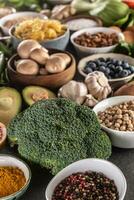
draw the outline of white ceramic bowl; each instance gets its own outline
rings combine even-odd
[[[123,200],[125,196],[126,192],[127,185],[126,180],[121,170],[111,162],[99,159],[95,159],[91,158],[92,159],[86,159],[78,161],[72,164],[65,168],[56,175],[51,181],[48,186],[47,185],[45,196],[46,194],[46,200],[52,200],[52,196],[55,188],[62,180],[74,173],[81,172],[85,172],[90,170],[93,171],[100,172],[107,176],[108,178],[113,179],[117,187],[119,194],[119,200]]]
[[[28,187],[30,183],[31,177],[31,171],[27,164],[19,159],[15,157],[8,155],[1,154],[0,157],[0,166],[10,166],[17,167],[23,171],[26,179],[26,182],[24,186],[17,192],[5,197],[1,198],[0,199],[3,200],[15,200],[17,199],[24,194]]]
[[[27,12],[19,12],[15,13],[5,16],[4,17],[0,19],[0,27],[2,27],[4,34],[7,35],[9,34],[9,29],[3,25],[5,24],[5,23],[10,20],[14,20],[18,19],[22,17],[22,18],[24,17],[28,17],[32,18],[30,17],[36,18],[36,17],[44,19],[47,19],[47,17],[39,13],[33,12],[27,11],[29,12],[25,11]]]
[[[40,41],[40,44],[46,48],[52,48],[60,50],[65,50],[67,45],[69,41],[70,33],[69,29],[68,27],[64,34],[58,37],[53,39]],[[21,39],[17,38],[14,34],[15,29],[15,25],[14,27],[13,25],[9,31],[10,36],[11,36],[13,48],[16,49],[19,43],[23,41],[23,39]]]
[[[121,148],[134,148],[134,130],[133,132],[125,131],[119,131],[108,128],[106,126],[102,125],[101,124],[102,129],[108,133],[111,139],[113,146],[115,146]],[[93,109],[96,114],[105,110],[109,107],[120,104],[120,103],[127,102],[131,100],[134,100],[134,96],[116,96],[118,97],[114,97],[108,98],[102,101],[95,106],[94,109]]]
[[[80,30],[72,34],[71,39],[71,41],[77,52],[80,57],[81,55],[81,57],[93,54],[104,53],[108,53],[113,51],[118,44],[112,45],[113,46],[104,47],[96,48],[86,47],[79,45],[78,44],[74,42],[74,39],[83,34],[83,33],[87,33],[94,34],[99,32],[108,33],[116,33],[119,39],[119,41],[122,40],[124,40],[124,38],[123,34],[116,31],[110,28],[100,27],[96,28],[89,28]]]

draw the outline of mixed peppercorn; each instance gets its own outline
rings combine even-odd
[[[110,79],[121,78],[126,77],[134,73],[134,66],[130,66],[128,62],[124,60],[123,61],[115,59],[113,59],[109,57],[105,59],[100,57],[101,58],[99,58],[95,60],[91,60],[87,62],[85,68],[84,66],[84,71],[87,75],[88,74],[94,71],[99,71],[103,72],[108,79]]]
[[[111,180],[101,173],[94,172],[88,171],[90,172],[81,173],[77,173],[73,174],[66,178],[56,187],[53,195],[52,200],[119,200],[119,196],[117,188],[113,180]]]

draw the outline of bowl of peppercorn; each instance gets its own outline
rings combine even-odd
[[[98,103],[93,109],[96,114],[97,115],[101,125],[101,128],[106,132],[107,132],[112,142],[112,145],[121,148],[134,148],[134,96],[119,96],[115,97],[111,97],[104,100]]]
[[[96,28],[90,28],[79,30],[72,34],[71,38],[71,42],[75,48],[77,52],[81,57],[91,55],[91,54],[106,53],[112,52],[119,43],[120,41],[124,41],[124,37],[122,33],[117,31],[110,28],[100,27]]]
[[[90,73],[94,72],[95,71],[99,71],[103,72],[108,79],[110,85],[112,86],[113,90],[114,90],[120,87],[130,81],[134,76],[134,58],[125,55],[113,53],[108,53],[106,54],[99,54],[86,57],[80,60],[80,61],[78,64],[78,70],[81,75],[85,77]]]
[[[122,172],[118,167],[111,163],[111,162],[99,159],[89,158],[91,159],[86,159],[78,161],[68,166],[58,173],[50,182],[46,189],[46,200],[60,200],[58,199],[67,200],[78,200],[80,199],[85,200],[90,199],[94,200],[99,199],[123,200],[125,196],[126,192],[127,185],[126,180]]]

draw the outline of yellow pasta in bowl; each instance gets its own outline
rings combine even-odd
[[[37,19],[27,20],[26,20],[17,25],[14,32],[14,36],[15,36],[20,39],[31,39],[39,41],[42,41],[54,39],[62,35],[67,31],[67,27],[60,22],[56,20],[47,19],[47,20],[36,18]]]

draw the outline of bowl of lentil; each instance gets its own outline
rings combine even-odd
[[[93,54],[104,53],[108,53],[113,51],[120,41],[124,40],[124,38],[123,34],[111,29],[112,28],[99,27],[95,28],[88,28],[77,31],[71,35],[71,42],[75,48],[79,56],[80,54],[81,56],[81,57]]]
[[[111,139],[113,146],[115,146],[121,148],[134,148],[134,96],[118,96],[116,97],[112,97],[104,100],[98,103],[93,109],[95,113],[96,113],[101,124],[102,129],[106,131],[109,135]]]
[[[125,196],[127,185],[126,180],[122,172],[118,167],[111,163],[111,162],[99,159],[89,158],[91,159],[86,159],[78,161],[68,166],[58,173],[50,182],[46,189],[46,200],[58,200],[60,199],[65,200],[69,199],[70,200],[77,200],[81,199],[83,200],[90,199],[94,200],[99,199],[105,199],[123,200]]]
[[[5,200],[15,200],[19,198],[24,194],[28,187],[30,183],[31,177],[31,171],[27,164],[24,162],[15,157],[8,155],[1,154],[0,157],[0,199]]]

